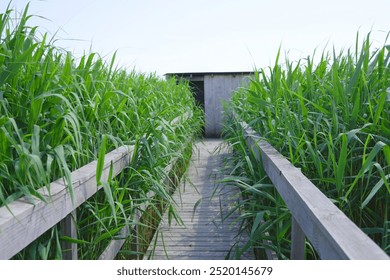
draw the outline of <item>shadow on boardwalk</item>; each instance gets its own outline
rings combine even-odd
[[[225,158],[229,157],[229,151],[220,139],[206,139],[203,143],[197,142],[186,177],[172,198],[177,202],[176,208],[178,215],[181,219],[181,224],[174,220],[169,224],[168,212],[165,213],[149,249],[145,256],[146,259],[170,259],[174,260],[187,259],[201,260],[206,259],[236,259],[235,245],[241,245],[246,242],[239,233],[238,213],[234,210],[241,197],[238,188],[216,182],[222,178],[221,170]],[[253,259],[254,257],[250,251],[241,256],[242,259]],[[215,152],[219,146],[219,151]]]

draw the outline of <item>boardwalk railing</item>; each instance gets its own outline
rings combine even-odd
[[[38,199],[28,200],[24,197],[0,208],[0,259],[9,259],[19,252],[49,229],[61,221],[64,229],[63,233],[68,236],[73,238],[77,238],[77,234],[75,228],[75,209],[81,205],[98,191],[102,187],[97,184],[96,176],[97,162],[96,160],[70,173],[71,174],[73,191],[73,195],[64,183],[64,179],[60,178],[50,184],[50,194],[47,188],[41,188],[37,192],[45,198],[46,202]],[[104,166],[100,181],[107,181],[111,169],[113,178],[123,171],[129,164],[134,152],[134,146],[122,146],[105,155],[104,162]],[[99,259],[113,259],[117,254],[126,240],[130,233],[130,229],[126,227],[121,230],[116,239],[112,240]],[[69,243],[63,248],[65,252],[64,259],[77,259],[77,244]],[[143,212],[148,206],[148,202],[144,202],[134,213],[134,217],[129,217],[136,225]],[[191,116],[187,113],[176,118],[170,123],[173,125]],[[146,195],[149,197],[153,196],[152,191]],[[171,162],[168,167],[170,169],[174,163]]]
[[[368,260],[381,259],[390,260],[389,256],[364,233],[340,210],[306,177],[274,148],[269,143],[265,141],[245,122],[239,122],[243,130],[248,147],[253,150],[256,156],[257,160],[262,161],[264,169],[277,190],[285,202],[292,215],[292,244],[291,259],[304,259],[305,236],[307,237],[319,255],[321,259],[363,259]]]

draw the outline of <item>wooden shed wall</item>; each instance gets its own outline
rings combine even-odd
[[[248,77],[243,75],[234,75],[230,74],[222,75],[214,75],[205,75],[204,80],[204,93],[206,122],[205,133],[208,138],[220,137],[220,135],[223,123],[223,113],[222,100],[229,100],[235,90],[240,86],[248,82]]]

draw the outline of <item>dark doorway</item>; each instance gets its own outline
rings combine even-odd
[[[190,81],[189,84],[193,93],[197,104],[202,108],[203,112],[204,113],[205,113],[205,109],[204,90],[204,81]],[[205,127],[202,128],[202,132],[203,138],[205,135]]]
[[[189,83],[192,89],[192,91],[199,106],[200,105],[202,108],[204,112],[205,107],[204,94],[204,81],[190,81],[190,83]]]

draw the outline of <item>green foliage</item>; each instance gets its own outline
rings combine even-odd
[[[79,244],[81,258],[92,259],[97,257],[104,247],[122,227],[130,225],[131,216],[138,202],[153,186],[144,182],[159,182],[164,175],[161,171],[176,156],[181,157],[181,148],[191,143],[198,134],[203,121],[202,113],[196,105],[188,84],[171,80],[166,81],[152,74],[140,74],[115,67],[115,54],[109,64],[95,52],[76,59],[72,54],[53,46],[54,39],[48,41],[47,35],[39,35],[37,27],[28,26],[28,7],[13,20],[15,12],[8,8],[0,17],[0,206],[4,206],[21,197],[44,199],[35,191],[43,186],[50,192],[50,182],[63,177],[68,188],[72,192],[71,172],[94,160],[98,160],[97,183],[104,188],[77,210],[79,240],[72,240]],[[135,145],[136,149],[132,166],[117,178],[101,181],[102,167],[106,153],[122,145]],[[70,241],[70,237],[61,237],[58,230],[51,230],[19,254],[16,258],[61,258],[60,240]],[[189,117],[174,125],[170,121],[188,112]],[[162,195],[160,199],[169,201],[169,194],[163,194],[163,187],[161,183],[156,187]]]
[[[354,55],[349,49],[346,53],[323,53],[320,60],[315,64],[312,57],[294,63],[287,61],[282,67],[277,61],[273,68],[258,70],[246,88],[242,88],[233,96],[230,108],[243,120],[249,123],[255,130],[293,163],[352,220],[389,254],[389,219],[388,221],[390,190],[389,185],[390,163],[389,159],[390,131],[390,97],[390,47],[386,46],[372,51],[368,34],[360,49],[356,48]],[[260,184],[264,174],[253,174],[250,166],[258,165],[251,159],[250,165],[244,160],[250,151],[245,145],[241,135],[234,131],[234,120],[226,124],[226,134],[238,154],[236,160],[240,166],[241,176],[248,177],[249,184]],[[267,211],[274,214],[284,205],[271,188],[267,191],[277,202],[270,208],[263,198],[257,198],[262,206],[257,206],[256,211]],[[271,237],[279,230],[285,234],[286,241],[277,253],[282,257],[289,250],[288,231],[281,231],[288,222],[282,221],[272,229]],[[276,237],[271,241],[276,245]]]

